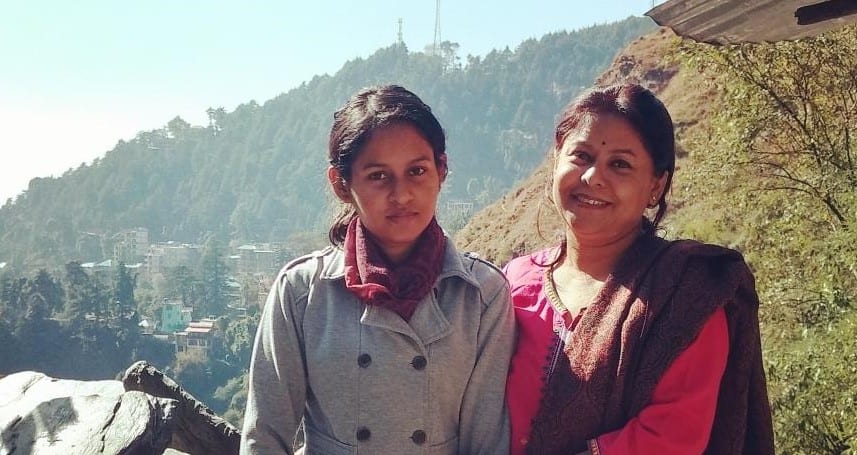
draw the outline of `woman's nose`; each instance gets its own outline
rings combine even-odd
[[[585,183],[591,186],[597,185],[600,186],[604,184],[601,181],[600,174],[597,170],[596,166],[592,165],[585,170],[581,176],[581,180]]]

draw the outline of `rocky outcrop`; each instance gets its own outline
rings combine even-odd
[[[90,454],[127,455],[185,454],[206,455],[234,455],[239,453],[240,432],[169,378],[145,361],[139,361],[127,369],[121,380],[83,381],[53,378],[39,372],[27,371],[0,378],[0,455]]]
[[[240,432],[183,389],[178,384],[145,361],[139,361],[127,369],[122,379],[125,389],[140,391],[153,396],[173,400],[176,404],[175,413],[176,429],[173,433],[169,447],[192,454],[230,455],[239,453]]]
[[[0,455],[23,454],[33,455],[48,454],[110,454],[147,455],[163,453],[174,435],[177,400],[157,397],[137,391],[126,391],[119,380],[83,381],[56,379],[37,372],[25,371],[0,378]]]

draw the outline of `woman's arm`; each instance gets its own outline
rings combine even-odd
[[[306,371],[298,323],[295,318],[294,304],[296,300],[291,294],[293,290],[285,276],[281,274],[269,293],[256,336],[250,368],[250,382],[241,441],[241,454],[293,453],[295,435],[304,411],[306,392]],[[298,300],[306,298],[303,294]]]
[[[484,303],[478,335],[477,360],[461,404],[459,454],[505,454],[509,452],[510,427],[507,409],[505,405],[505,386],[509,362],[514,348],[515,332],[513,311],[508,286],[505,280],[497,274],[490,277],[497,285],[482,291],[491,292]]]
[[[728,328],[724,310],[720,307],[705,324],[696,339],[675,360],[658,383],[653,393],[651,403],[621,429],[600,436],[590,442],[590,451],[593,455],[676,454],[701,454],[707,445],[713,423],[720,383],[725,368],[729,350]]]

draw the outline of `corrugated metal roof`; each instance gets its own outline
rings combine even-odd
[[[850,24],[857,23],[857,0],[831,0],[827,1],[811,0],[668,0],[645,13],[658,24],[672,28],[678,35],[713,44],[730,44],[744,42],[769,42],[796,39],[811,36]]]

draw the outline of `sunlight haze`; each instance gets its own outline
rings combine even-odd
[[[89,1],[76,2],[0,0],[0,155],[0,205],[24,191],[31,178],[57,176],[105,154],[120,140],[130,140],[139,132],[160,128],[177,115],[194,125],[207,125],[206,108],[223,107],[230,112],[241,104],[254,100],[260,104],[319,75],[333,75],[346,61],[367,56],[396,42],[401,18],[403,40],[411,52],[421,51],[434,40],[436,1],[367,0],[362,2],[322,0],[309,1],[179,2],[156,0],[137,2]],[[462,60],[468,55],[483,56],[493,49],[514,48],[524,40],[557,31],[571,30],[642,15],[654,5],[651,0],[606,0],[598,2],[572,2],[556,0],[506,1],[440,1],[440,39],[459,43]]]

